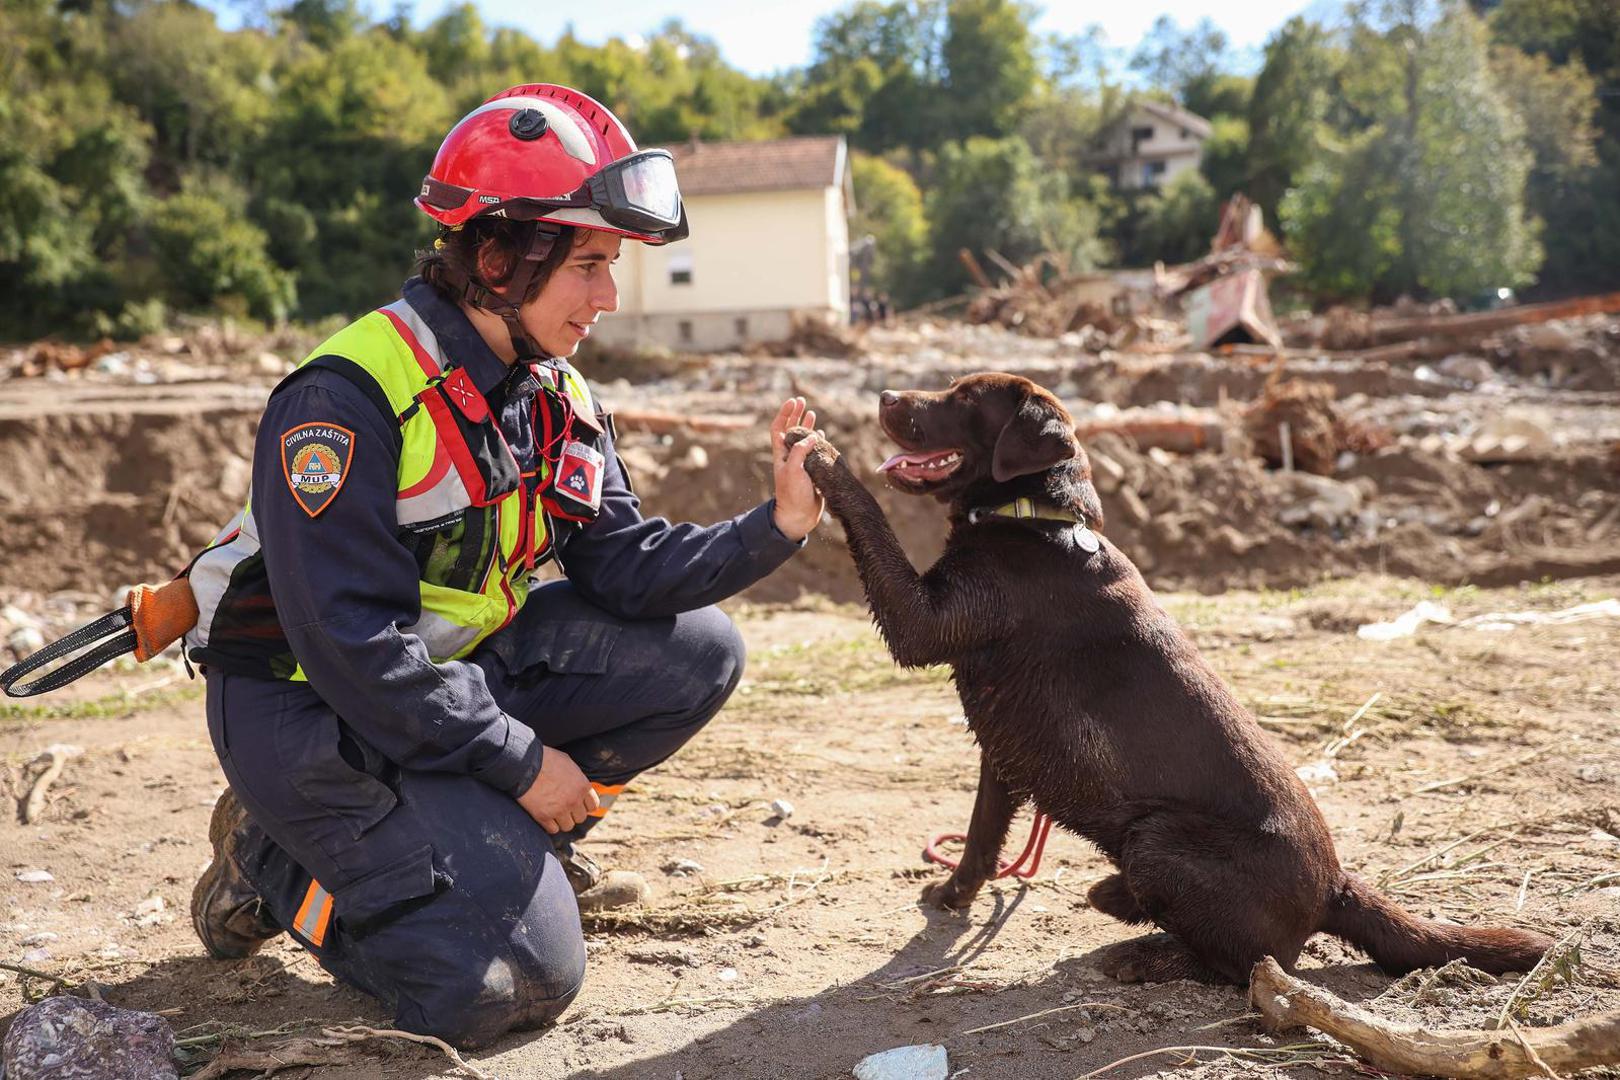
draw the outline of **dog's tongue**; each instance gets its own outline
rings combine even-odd
[[[886,472],[902,465],[908,465],[921,466],[933,458],[938,456],[938,452],[922,452],[918,453],[902,453],[894,455],[877,468],[879,472]]]

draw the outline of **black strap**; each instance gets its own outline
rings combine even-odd
[[[0,674],[0,688],[8,697],[23,698],[59,689],[115,658],[137,649],[137,637],[132,628],[132,608],[125,606],[73,631]],[[17,687],[18,680],[64,656],[91,645],[96,647],[33,681]]]

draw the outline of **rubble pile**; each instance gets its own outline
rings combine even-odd
[[[1392,443],[1389,433],[1366,421],[1346,418],[1335,405],[1336,389],[1330,384],[1300,379],[1278,380],[1274,377],[1266,386],[1260,398],[1247,407],[1243,414],[1244,427],[1256,454],[1270,466],[1327,476],[1332,474],[1342,454],[1367,454]]]
[[[242,377],[281,378],[335,327],[286,327],[254,332],[231,320],[180,319],[173,331],[147,335],[135,342],[116,342],[106,337],[88,346],[46,340],[8,349],[0,347],[0,380],[11,378],[155,385]]]
[[[784,339],[758,344],[752,351],[760,355],[779,357],[823,357],[852,358],[862,353],[862,335],[858,330],[842,325],[836,325],[820,317],[797,314],[792,319],[790,334]]]

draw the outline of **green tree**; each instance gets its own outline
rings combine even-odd
[[[1184,84],[1180,91],[1181,103],[1187,110],[1213,121],[1223,117],[1246,118],[1254,88],[1254,78],[1223,72],[1212,72],[1197,75]]]
[[[182,3],[147,3],[136,6],[127,18],[114,22],[110,36],[108,74],[121,100],[134,107],[152,128],[152,153],[164,184],[172,186],[181,170],[200,164],[231,168],[245,166],[266,130],[272,106],[267,89],[281,52],[273,41],[254,31],[225,32],[219,28],[212,12]]]
[[[1213,95],[1215,84],[1228,65],[1229,45],[1227,36],[1207,16],[1189,29],[1183,30],[1170,15],[1160,15],[1130,58],[1129,68],[1141,74],[1151,88],[1184,98],[1190,88],[1199,88],[1207,95]],[[1206,96],[1201,103],[1209,104]]]
[[[150,130],[133,109],[121,102],[107,80],[106,27],[90,14],[62,10],[43,0],[20,0],[0,7],[0,298],[0,335],[81,332],[99,309],[118,310],[125,301],[127,284],[117,272],[130,227],[143,210]]]
[[[1247,192],[1271,220],[1276,221],[1282,195],[1318,156],[1341,58],[1323,27],[1296,16],[1275,33],[1266,46],[1264,64],[1256,80],[1249,106],[1246,178]]]
[[[850,223],[851,244],[859,244],[870,236],[872,245],[869,282],[873,288],[888,293],[903,305],[919,299],[926,289],[921,273],[927,252],[928,230],[921,193],[908,172],[882,159],[856,152],[851,158],[855,211]]]
[[[1094,265],[1106,250],[1098,236],[1099,219],[1096,208],[1071,194],[1065,174],[1045,168],[1021,137],[1011,136],[997,140],[978,136],[942,147],[926,200],[927,216],[933,229],[928,274],[929,291],[939,295],[962,288],[968,280],[957,253],[964,248],[978,256],[990,248],[1018,264],[1046,250],[1057,254],[1078,270]]]
[[[183,306],[237,308],[260,319],[280,321],[290,312],[295,298],[292,275],[274,265],[267,253],[267,235],[245,217],[246,196],[228,182],[217,178],[211,183],[188,181],[180,192],[156,205],[147,227],[150,243],[172,299]]]
[[[940,92],[944,78],[942,47],[945,23],[945,0],[897,0],[891,3],[863,0],[817,21],[812,63],[804,73],[786,120],[789,129],[799,133],[844,132],[856,146],[876,152],[899,146],[918,148],[932,146],[939,130]]]
[[[319,49],[330,49],[363,30],[366,20],[357,0],[294,0],[290,4],[276,13],[280,21],[294,33]]]
[[[1531,185],[1532,204],[1546,219],[1547,264],[1541,278],[1550,291],[1583,292],[1620,288],[1620,166],[1620,6],[1609,0],[1505,0],[1491,13],[1490,26],[1496,43],[1548,61],[1550,67],[1536,72],[1516,63],[1514,73],[1501,75],[1525,80],[1509,89],[1525,120],[1537,154]],[[1572,130],[1570,110],[1579,111],[1583,106],[1581,69],[1588,73],[1599,89],[1588,101],[1596,104],[1595,164],[1548,172],[1554,158],[1536,140],[1546,133]]]
[[[1249,184],[1249,130],[1247,121],[1241,117],[1222,115],[1213,120],[1211,137],[1204,143],[1201,171],[1214,193],[1223,199],[1239,191],[1247,191]],[[1207,231],[1213,232],[1213,224]]]
[[[1200,172],[1189,170],[1177,176],[1160,190],[1146,194],[1139,207],[1140,218],[1135,238],[1136,248],[1132,262],[1142,264],[1160,261],[1173,264],[1187,262],[1208,253],[1211,237],[1219,220],[1219,201],[1216,191]]]
[[[1400,6],[1384,25],[1366,24],[1365,42],[1382,53],[1362,68],[1382,80],[1383,99],[1361,90],[1372,111],[1370,126],[1315,162],[1282,206],[1283,221],[1311,280],[1328,292],[1388,297],[1404,293],[1467,295],[1489,287],[1529,283],[1542,258],[1535,223],[1525,210],[1525,188],[1531,161],[1520,120],[1491,80],[1484,26],[1464,7],[1425,21],[1415,1]],[[1364,222],[1364,251],[1352,253],[1358,222]]]
[[[943,89],[941,122],[948,137],[959,138],[973,135],[1000,136],[1016,131],[1037,86],[1038,71],[1030,25],[1034,11],[1016,0],[950,0],[947,11],[947,30],[942,49],[946,75]]]

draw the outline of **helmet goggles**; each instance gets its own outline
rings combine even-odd
[[[668,243],[684,239],[689,233],[683,202],[678,188],[673,157],[666,149],[651,149],[632,153],[601,168],[567,196],[552,198],[517,197],[508,198],[427,178],[422,184],[421,201],[442,210],[457,210],[475,195],[482,207],[475,213],[521,221],[546,219],[560,210],[592,210],[610,227],[634,235],[649,237],[653,243]]]

